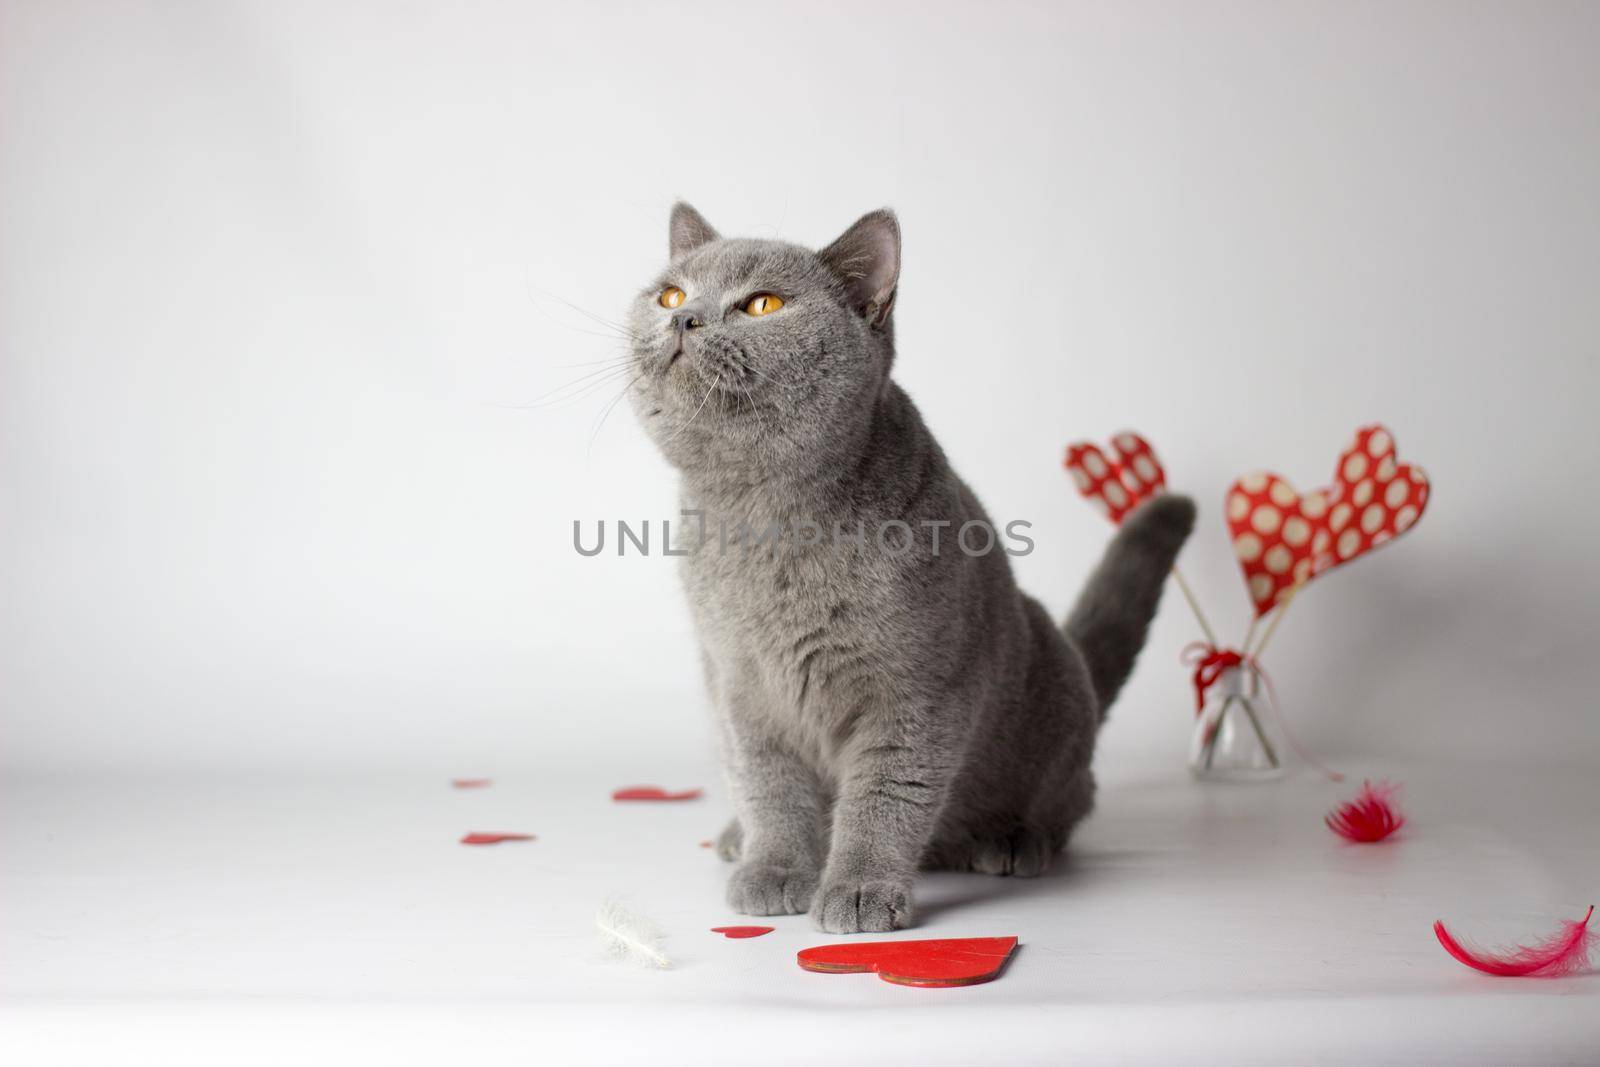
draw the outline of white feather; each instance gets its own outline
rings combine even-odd
[[[650,919],[630,909],[618,899],[607,899],[595,917],[602,945],[611,956],[633,962],[641,966],[660,969],[670,968],[673,964],[660,948],[665,937],[659,927]]]

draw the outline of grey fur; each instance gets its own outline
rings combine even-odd
[[[727,885],[729,906],[749,915],[810,912],[819,928],[834,933],[891,930],[912,923],[912,881],[919,866],[1032,876],[1043,871],[1093,804],[1092,754],[1098,727],[1134,662],[1173,560],[1193,525],[1193,504],[1175,494],[1157,498],[1126,519],[1063,630],[1016,587],[1004,551],[975,555],[950,550],[954,530],[987,515],[952,469],[909,398],[888,376],[894,353],[891,315],[900,266],[900,231],[889,211],[871,212],[821,253],[774,240],[722,239],[692,207],[677,205],[670,226],[671,263],[633,302],[630,323],[638,375],[629,397],[649,434],[681,473],[683,506],[706,513],[706,541],[685,557],[682,573],[700,640],[706,681],[716,712],[736,817],[717,843],[722,856],[739,861]],[[903,554],[886,553],[874,540],[719,549],[716,523],[758,529],[808,520],[827,531],[900,520],[923,532]],[[752,294],[781,295],[784,307],[758,318],[743,311]],[[656,297],[670,284],[687,294],[677,309],[662,308]],[[949,521],[937,552],[922,523]]]

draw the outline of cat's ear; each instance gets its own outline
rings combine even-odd
[[[900,229],[894,213],[887,209],[879,209],[862,217],[841,236],[818,254],[820,258],[846,286],[847,298],[853,308],[865,317],[870,325],[881,328],[887,321],[892,307],[900,269],[901,249]]]
[[[687,202],[679,201],[674,204],[671,212],[669,230],[669,256],[674,259],[710,241],[717,240],[720,234]]]

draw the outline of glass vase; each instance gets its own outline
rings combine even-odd
[[[1261,676],[1251,664],[1245,663],[1225,669],[1207,691],[1205,705],[1196,720],[1190,748],[1189,768],[1197,780],[1262,781],[1282,776],[1287,746],[1277,721],[1262,694]]]

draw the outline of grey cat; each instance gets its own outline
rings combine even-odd
[[[1095,786],[1090,764],[1099,725],[1135,663],[1172,562],[1194,524],[1193,502],[1172,494],[1156,497],[1125,520],[1062,629],[1014,583],[1005,551],[967,552],[984,538],[954,539],[965,523],[988,521],[978,499],[954,472],[907,394],[892,381],[894,303],[902,253],[898,222],[886,209],[869,213],[820,253],[773,240],[723,239],[693,208],[679,202],[670,215],[670,264],[633,302],[629,321],[636,375],[629,397],[646,430],[681,474],[684,508],[704,514],[682,569],[727,766],[735,817],[717,844],[724,858],[738,861],[726,889],[729,906],[751,916],[809,912],[831,934],[894,930],[913,923],[913,878],[920,867],[1028,876],[1042,873],[1092,806]],[[808,533],[758,545],[726,543],[726,529],[763,531],[773,524]]]

